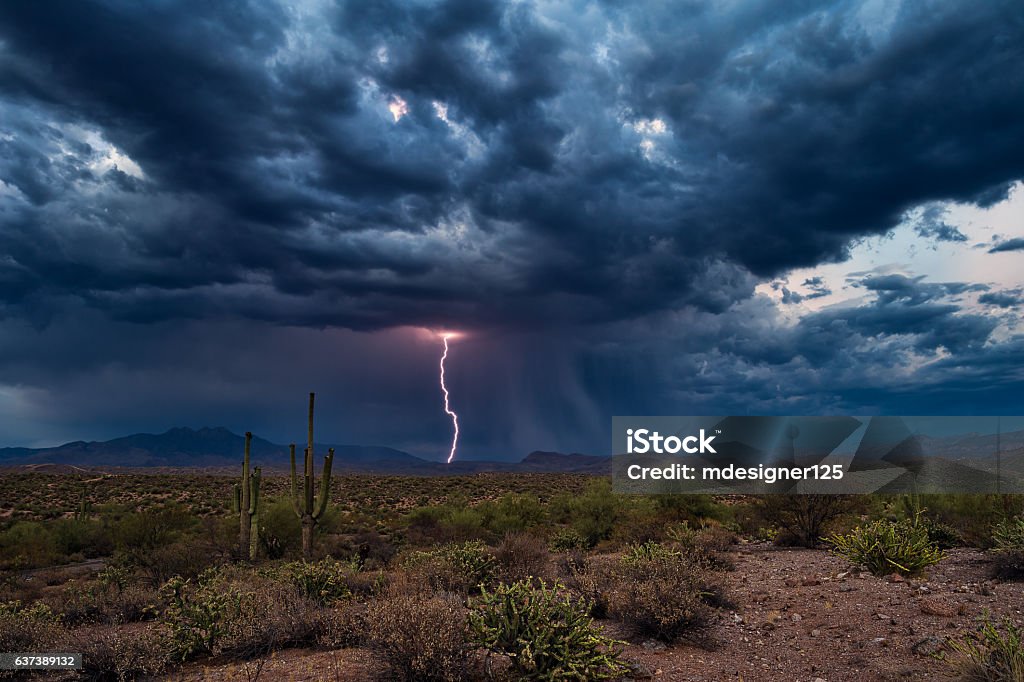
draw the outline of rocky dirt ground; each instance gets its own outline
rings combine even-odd
[[[736,568],[724,575],[736,608],[723,610],[715,632],[716,647],[709,649],[685,643],[668,646],[653,641],[633,640],[626,656],[637,665],[636,679],[694,682],[737,680],[764,682],[865,682],[895,680],[949,680],[952,666],[934,656],[944,654],[947,639],[971,631],[985,611],[1024,623],[1024,584],[991,580],[991,564],[982,552],[966,549],[954,550],[923,579],[910,580],[878,578],[852,569],[845,561],[821,550],[782,549],[761,545],[742,545],[730,553]],[[186,667],[167,678],[179,680],[253,680],[278,681],[388,680],[385,672],[365,649],[331,651],[285,650],[262,662],[235,663]],[[628,638],[629,634],[610,621],[600,624],[612,636]]]

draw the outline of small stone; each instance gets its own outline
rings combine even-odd
[[[884,614],[880,613],[875,616],[880,620],[889,620],[891,616]]]
[[[795,587],[799,585],[799,579],[791,577],[786,579],[784,584],[788,587]]]
[[[815,628],[817,629],[812,629],[810,633],[812,637],[816,637],[820,636],[821,632],[820,629]]]
[[[911,648],[914,653],[921,656],[931,657],[941,652],[944,645],[944,641],[938,637],[930,636],[922,639],[915,643]]]
[[[888,582],[893,583],[902,583],[906,581],[900,574],[896,573],[891,573],[887,578]]]
[[[794,622],[800,622],[803,618],[800,613],[796,613],[792,614],[791,619]]]
[[[651,651],[662,651],[666,649],[666,645],[662,642],[650,639],[643,642],[642,645],[646,650]]]

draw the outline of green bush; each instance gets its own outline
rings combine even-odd
[[[997,573],[1002,577],[1011,578],[1019,578],[1024,576],[1024,517],[1016,517],[997,524],[993,531],[993,553],[995,557]]]
[[[354,568],[329,557],[317,562],[308,562],[300,561],[284,564],[271,572],[272,576],[286,581],[293,585],[301,595],[322,606],[328,606],[352,596],[347,580]]]
[[[592,547],[582,535],[572,528],[564,528],[555,533],[551,541],[552,550],[557,551],[561,551],[584,550]]]
[[[25,652],[54,650],[63,635],[64,631],[58,618],[48,606],[37,602],[31,605],[25,605],[18,601],[0,602],[0,652]]]
[[[624,564],[638,564],[657,559],[674,559],[682,555],[680,552],[672,550],[657,542],[650,541],[640,544],[636,544],[628,546],[621,559]]]
[[[484,503],[480,505],[480,509],[484,516],[484,524],[496,537],[501,537],[509,533],[524,531],[542,525],[546,516],[544,508],[536,495],[508,493],[494,503]]]
[[[61,554],[48,524],[40,522],[18,521],[0,535],[0,568],[31,568],[49,566],[59,563]]]
[[[879,520],[871,524],[855,528],[848,534],[831,536],[825,540],[833,546],[833,551],[853,563],[864,567],[874,575],[881,576],[897,573],[905,575],[917,575],[929,566],[937,563],[944,558],[944,554],[929,538],[926,527],[918,523],[906,520],[897,522]]]
[[[495,576],[497,565],[496,559],[481,541],[469,541],[462,543],[449,543],[427,551],[418,551],[411,554],[405,562],[406,567],[423,576],[434,590],[466,593],[478,589],[480,585],[492,582]]]
[[[502,584],[493,592],[484,591],[473,604],[469,619],[472,644],[509,658],[518,680],[590,680],[616,678],[628,669],[621,659],[620,643],[605,637],[594,628],[587,603],[573,598],[557,583],[549,589],[542,581],[536,590],[529,582],[521,581],[510,585]]]
[[[301,549],[301,522],[294,512],[292,500],[281,497],[264,501],[260,512],[259,523],[259,540],[263,553],[270,559],[277,559],[285,557],[298,555]],[[237,516],[234,524],[237,535]]]
[[[961,682],[1019,682],[1024,679],[1024,641],[1021,629],[1008,617],[1004,618],[1002,625],[1002,633],[986,615],[978,632],[974,637],[950,641],[951,648],[961,656],[954,662]]]

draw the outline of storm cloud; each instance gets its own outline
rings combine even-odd
[[[1000,318],[963,307],[986,283],[935,283],[902,275],[874,275],[851,283],[871,299],[856,306],[812,312],[765,344],[765,326],[781,325],[755,288],[792,269],[842,261],[860,239],[894,230],[914,207],[923,207],[913,228],[922,240],[957,244],[968,239],[945,215],[942,201],[989,207],[1006,199],[1013,182],[1024,178],[1024,7],[1013,1],[973,4],[796,2],[618,4],[601,2],[513,3],[450,0],[438,2],[70,3],[56,10],[39,3],[0,3],[0,319],[6,320],[4,384],[53,392],[62,381],[53,367],[176,366],[165,345],[216,346],[258,331],[281,342],[257,364],[291,353],[306,330],[351,330],[399,338],[415,327],[464,329],[491,340],[505,363],[518,352],[562,360],[552,375],[571,406],[559,412],[552,396],[503,428],[519,446],[531,439],[564,446],[571,438],[537,426],[536,413],[561,414],[567,429],[591,429],[622,402],[672,401],[687,392],[668,385],[644,396],[633,353],[648,342],[673,363],[681,334],[694,355],[683,362],[724,394],[753,380],[743,368],[818,366],[818,380],[796,371],[793,386],[822,387],[821,372],[891,360],[868,354],[869,344],[898,344],[897,357],[982,357]],[[240,381],[219,352],[188,360],[236,388]],[[832,294],[828,283],[808,278],[803,295],[785,287],[785,303],[806,303]],[[438,428],[412,425],[394,444],[431,440]],[[68,347],[81,336],[95,339],[96,365]],[[711,335],[674,326],[684,317],[720,331]],[[479,435],[480,448],[500,448],[503,435]],[[987,293],[989,308],[1009,311],[1013,304]],[[1012,237],[990,251],[1020,249]],[[361,345],[346,331],[340,346]],[[379,385],[399,385],[397,371]],[[157,359],[137,348],[164,349]],[[627,328],[635,347],[620,345]]]

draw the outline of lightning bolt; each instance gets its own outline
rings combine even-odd
[[[454,431],[450,452],[446,462],[450,464],[453,460],[457,445],[459,433],[458,418],[457,414],[451,409],[449,399],[449,392],[446,386],[445,379],[445,361],[449,352],[448,339],[454,335],[446,332],[442,337],[443,338],[444,350],[440,360],[440,385],[444,395],[444,410],[452,419]]]

